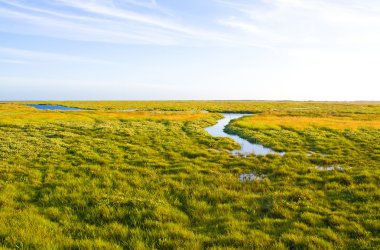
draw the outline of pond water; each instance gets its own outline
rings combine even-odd
[[[216,125],[209,127],[205,129],[208,133],[215,137],[227,137],[232,139],[241,145],[241,148],[238,150],[234,150],[231,152],[235,155],[240,154],[246,155],[254,153],[255,155],[259,155],[276,154],[284,155],[286,153],[280,153],[259,144],[255,144],[248,141],[236,135],[229,134],[224,132],[224,128],[233,120],[246,116],[250,116],[250,114],[225,113],[223,112],[224,118],[220,119]]]
[[[240,181],[244,182],[251,181],[261,181],[265,179],[266,175],[260,175],[262,176],[257,175],[254,173],[244,173],[239,175],[241,176],[239,177]]]
[[[314,168],[318,170],[325,171],[331,171],[335,170],[339,171],[343,171],[343,167],[339,166],[315,166]]]
[[[82,110],[82,109],[70,107],[59,105],[55,105],[37,104],[29,104],[26,106],[30,106],[36,108],[40,110],[53,110],[70,111],[75,111]]]

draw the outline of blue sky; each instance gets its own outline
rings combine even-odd
[[[230,99],[323,100],[380,100],[380,1],[374,0],[112,0],[0,0],[0,100],[30,100],[131,99]]]

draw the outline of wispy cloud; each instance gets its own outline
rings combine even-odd
[[[5,19],[10,20],[16,24],[11,27],[0,23],[0,30],[7,32],[37,35],[75,40],[130,44],[158,44],[162,45],[185,44],[192,44],[212,42],[216,42],[225,43],[229,42],[229,38],[220,32],[207,29],[200,27],[194,27],[178,16],[174,17],[167,11],[160,6],[156,1],[142,1],[132,0],[116,1],[102,0],[84,1],[64,0],[42,1],[44,4],[35,4],[18,1],[0,0],[0,20]],[[19,21],[23,24],[17,25],[17,21]]]
[[[380,36],[379,32],[373,32],[380,29],[380,2],[373,0],[331,1],[325,0],[262,0],[258,1],[230,0],[213,0],[218,4],[234,10],[235,12],[226,17],[219,20],[219,23],[245,35],[247,39],[276,47],[313,47],[320,48],[332,46],[345,46],[350,47],[371,46],[379,48],[380,40]]]
[[[112,1],[106,1],[102,0],[92,1],[60,0],[57,1],[68,7],[81,10],[87,14],[91,14],[98,15],[104,18],[116,19],[120,19],[130,21],[147,25],[154,27],[158,27],[163,29],[172,30],[184,33],[191,33],[191,30],[165,19],[164,17],[160,17],[152,14],[148,15],[139,13],[135,11],[131,11],[127,9],[122,9],[116,2]],[[127,1],[130,3],[137,3],[134,1]],[[142,1],[139,5],[140,6],[144,6]]]
[[[153,0],[43,0],[30,2],[18,0],[0,0],[0,31],[83,41],[128,44],[183,45],[189,46],[204,45],[252,46],[264,48],[282,48],[307,47],[319,48],[335,46],[367,46],[378,47],[380,43],[380,33],[375,31],[380,29],[380,2],[373,0],[353,0],[347,1],[311,0],[307,1],[301,0],[206,0],[208,8],[202,16],[202,23],[196,21],[198,15],[194,11],[184,12],[163,7],[163,1]]]

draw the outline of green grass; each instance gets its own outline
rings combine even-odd
[[[379,103],[229,102],[188,102],[50,102],[95,110],[79,112],[41,111],[16,103],[0,103],[0,245],[5,248],[18,249],[378,249],[380,245],[380,154]],[[203,129],[215,123],[221,116],[216,113],[190,112],[192,110],[233,111],[261,113],[232,122],[228,130],[245,138],[288,153],[282,157],[278,155],[238,157],[228,152],[238,146],[228,138],[212,138]],[[239,182],[239,174],[251,172],[268,176],[263,181]],[[321,171],[313,167],[336,165],[344,167],[343,171]],[[120,112],[115,110],[133,108],[156,111]],[[284,127],[285,117],[303,118],[295,122],[290,118]],[[184,109],[189,112],[170,112]]]

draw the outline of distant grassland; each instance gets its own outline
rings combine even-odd
[[[380,103],[266,102],[234,101],[168,101],[120,102],[33,102],[65,105],[89,109],[84,111],[42,111],[23,105],[31,102],[15,103],[0,103],[0,245],[6,249],[251,249],[380,249]],[[227,138],[213,138],[203,128],[216,123],[221,117],[219,112],[254,112],[254,116],[234,120],[226,129],[247,139],[286,153],[284,157],[276,155],[240,157],[229,153],[240,146]],[[241,182],[238,177],[244,173],[254,173],[264,177],[263,181]],[[340,166],[344,170],[324,171],[314,167]]]
[[[302,112],[302,114],[310,114],[330,112],[357,113],[375,113],[380,114],[380,103],[376,102],[359,102],[355,103],[341,102],[292,102],[280,101],[276,102],[260,101],[104,101],[100,102],[92,101],[82,101],[78,102],[62,101],[51,101],[49,102],[28,102],[31,103],[37,103],[58,104],[81,108],[86,108],[100,110],[126,110],[130,109],[149,110],[183,111],[198,110],[207,110],[217,112],[254,112],[281,111]]]
[[[210,114],[195,112],[185,112],[177,113],[179,112],[161,111],[150,112],[144,111],[138,111],[130,112],[121,110],[107,111],[86,110],[73,112],[74,111],[68,111],[38,110],[32,107],[16,104],[4,104],[0,106],[0,122],[5,123],[13,123],[18,122],[22,123],[33,122],[40,122],[44,121],[46,122],[69,121],[84,121],[109,120],[125,119],[132,120],[174,120],[193,120],[200,119],[211,116]]]
[[[236,123],[237,124],[245,127],[261,129],[270,128],[275,128],[280,129],[285,127],[292,128],[303,129],[311,127],[322,127],[336,129],[348,129],[369,128],[373,128],[380,129],[380,114],[354,114],[343,116],[326,115],[313,117],[307,116],[303,116],[300,114],[294,115],[284,114],[286,115],[280,113],[276,115],[277,114],[262,114],[242,119],[242,120]]]

